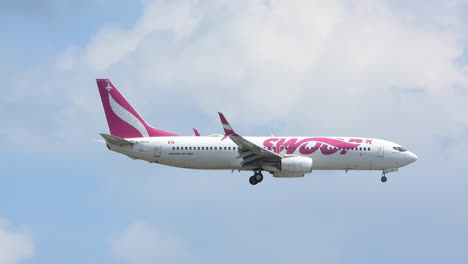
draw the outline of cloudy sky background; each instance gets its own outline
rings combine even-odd
[[[0,263],[239,263],[243,262],[294,263],[312,262],[329,263],[468,263],[467,163],[468,155],[468,1],[304,1],[153,1],[109,0],[87,1],[19,1],[2,3],[0,11],[0,88],[0,117],[5,125],[0,131],[1,154],[0,179]],[[248,185],[249,173],[197,171],[165,167],[132,160],[112,152],[93,140],[108,130],[95,82],[95,78],[110,78],[149,123],[158,128],[178,134],[191,135],[194,126],[204,135],[222,131],[216,112],[223,111],[237,131],[244,135],[319,135],[376,137],[397,142],[419,154],[418,162],[389,175],[389,183],[380,184],[380,172],[330,172],[316,171],[302,179],[277,179],[269,177],[255,187]]]

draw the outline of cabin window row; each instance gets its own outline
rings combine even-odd
[[[302,150],[320,150],[318,149],[325,150],[338,150],[357,151],[370,151],[370,147],[349,148],[329,147],[301,147],[298,149]],[[172,149],[175,150],[236,150],[239,148],[237,147],[177,147],[173,146]],[[299,148],[295,147],[293,147],[283,146],[279,148],[282,150],[295,150]],[[273,151],[275,149],[272,147],[263,147],[269,150]]]
[[[296,149],[305,150],[338,150],[357,151],[370,151],[370,147],[349,148],[331,147],[302,147],[298,148],[296,147],[282,146],[281,145],[280,150],[298,150]],[[273,147],[263,147],[265,148],[272,151],[276,149]]]
[[[173,146],[172,149],[173,150],[237,150],[237,147],[199,147],[201,146],[195,147],[177,147]]]

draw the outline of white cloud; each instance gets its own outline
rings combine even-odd
[[[5,264],[12,264],[19,263],[23,260],[30,258],[34,255],[34,247],[31,232],[24,228],[21,230],[15,230],[10,227],[5,219],[0,218],[0,263]]]
[[[168,33],[175,37],[175,39],[180,40],[192,33],[197,21],[196,15],[194,14],[193,1],[188,0],[186,1],[177,1],[166,3],[159,1],[153,1],[148,3],[145,7],[143,15],[131,30],[124,30],[119,27],[111,25],[106,26],[99,31],[89,45],[86,52],[85,57],[88,66],[95,71],[102,72],[112,65],[119,62],[127,56],[136,51],[141,43],[150,33]]]
[[[174,263],[185,260],[187,256],[187,252],[182,241],[173,235],[162,232],[155,226],[145,221],[137,221],[128,227],[128,229],[122,232],[113,234],[110,238],[109,242],[113,258],[123,263],[130,263],[128,264],[139,263],[143,264],[150,263]]]
[[[176,113],[170,112],[160,115],[162,98],[171,98],[200,111],[210,113],[216,123],[216,111],[224,111],[233,124],[258,125],[260,120],[265,123],[286,119],[288,126],[281,129],[288,134],[308,134],[372,136],[414,142],[412,136],[418,133],[421,145],[436,135],[458,134],[467,127],[468,108],[466,104],[468,83],[466,65],[458,63],[466,47],[463,21],[457,11],[457,2],[453,2],[449,8],[441,9],[439,3],[428,3],[422,16],[417,5],[402,10],[390,5],[388,1],[318,1],[295,0],[289,1],[182,1],[145,1],[141,17],[128,29],[115,25],[104,25],[86,46],[79,48],[69,48],[58,54],[55,67],[46,67],[15,83],[16,88],[10,92],[37,95],[28,97],[28,102],[43,96],[47,102],[64,95],[66,102],[53,111],[60,116],[50,120],[64,138],[74,138],[82,127],[96,126],[97,119],[90,123],[89,117],[100,117],[99,122],[104,121],[97,94],[92,89],[93,77],[111,77],[124,93],[162,118],[174,120]],[[423,20],[416,23],[408,22],[407,15],[412,13]],[[11,96],[8,91],[5,98],[12,98],[24,103],[24,96]],[[444,120],[444,126],[437,125],[438,120]],[[444,22],[447,17],[452,17],[450,23]],[[146,119],[151,120],[146,112],[142,112]],[[32,128],[23,131],[37,132]],[[80,119],[70,120],[79,115]],[[34,90],[30,89],[34,80]]]
[[[466,96],[458,93],[454,87],[468,87],[466,66],[455,63],[463,52],[464,44],[459,37],[465,33],[456,28],[424,27],[419,24],[412,24],[396,15],[386,1],[295,1],[280,1],[211,2],[206,6],[198,2],[172,1],[165,5],[170,16],[154,11],[152,2],[145,7],[145,13],[139,23],[125,34],[145,32],[145,38],[139,38],[138,46],[107,71],[130,83],[133,87],[121,87],[126,90],[136,87],[148,98],[158,98],[164,95],[178,96],[182,103],[196,104],[202,111],[213,113],[220,110],[226,112],[234,123],[256,124],[260,121],[287,120],[296,130],[284,129],[290,133],[298,133],[297,128],[318,133],[349,133],[381,137],[391,134],[399,138],[409,135],[401,127],[409,127],[415,133],[425,135],[420,139],[425,141],[438,134],[452,133],[466,127],[466,120],[462,122],[463,116],[468,116],[468,108],[465,104]],[[159,29],[178,32],[168,26],[174,22],[173,16],[184,25],[190,25],[189,38],[174,38]],[[97,54],[106,54],[109,50],[101,39],[110,31],[100,32],[87,48]],[[446,9],[444,14],[433,12],[433,16],[460,16],[451,9]],[[141,21],[156,21],[160,27],[148,26]],[[444,120],[446,126],[434,126],[435,120]],[[455,110],[460,114],[450,115]]]
[[[126,31],[117,27],[111,28],[107,27],[99,32],[87,48],[87,57],[93,70],[102,71],[118,61],[123,63],[113,68],[109,72],[129,71],[128,67],[136,67],[130,71],[139,76],[129,77],[137,83],[146,82],[146,86],[159,87],[174,85],[187,92],[197,90],[196,99],[205,110],[212,112],[225,106],[220,89],[244,107],[231,106],[228,110],[237,116],[243,116],[245,109],[250,109],[254,119],[290,118],[293,113],[310,109],[317,111],[319,107],[308,104],[312,100],[334,100],[339,104],[375,100],[375,92],[387,96],[391,87],[420,88],[431,95],[431,101],[441,96],[454,96],[452,86],[468,84],[465,69],[455,64],[455,60],[462,54],[463,46],[459,39],[461,32],[434,30],[406,24],[394,14],[385,1],[359,1],[351,3],[344,1],[247,1],[244,5],[225,3],[226,17],[220,18],[212,13],[209,6],[202,10],[195,2],[173,1],[165,5],[158,1],[147,4],[144,14],[132,30]],[[390,100],[383,100],[381,104],[385,107],[391,106]],[[180,37],[174,39],[170,35],[165,37],[165,31]],[[212,20],[219,23],[207,24],[202,22]],[[192,36],[189,40],[179,36]],[[358,111],[362,111],[362,107],[357,106]]]

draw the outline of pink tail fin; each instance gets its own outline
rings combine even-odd
[[[123,138],[153,137],[162,136],[177,136],[177,135],[153,128],[147,124],[144,120],[128,102],[118,90],[110,81],[109,79],[98,79],[96,80],[106,117],[111,135]]]

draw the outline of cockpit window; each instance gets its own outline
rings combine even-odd
[[[408,151],[403,147],[394,147],[392,148],[400,152],[403,152]]]

